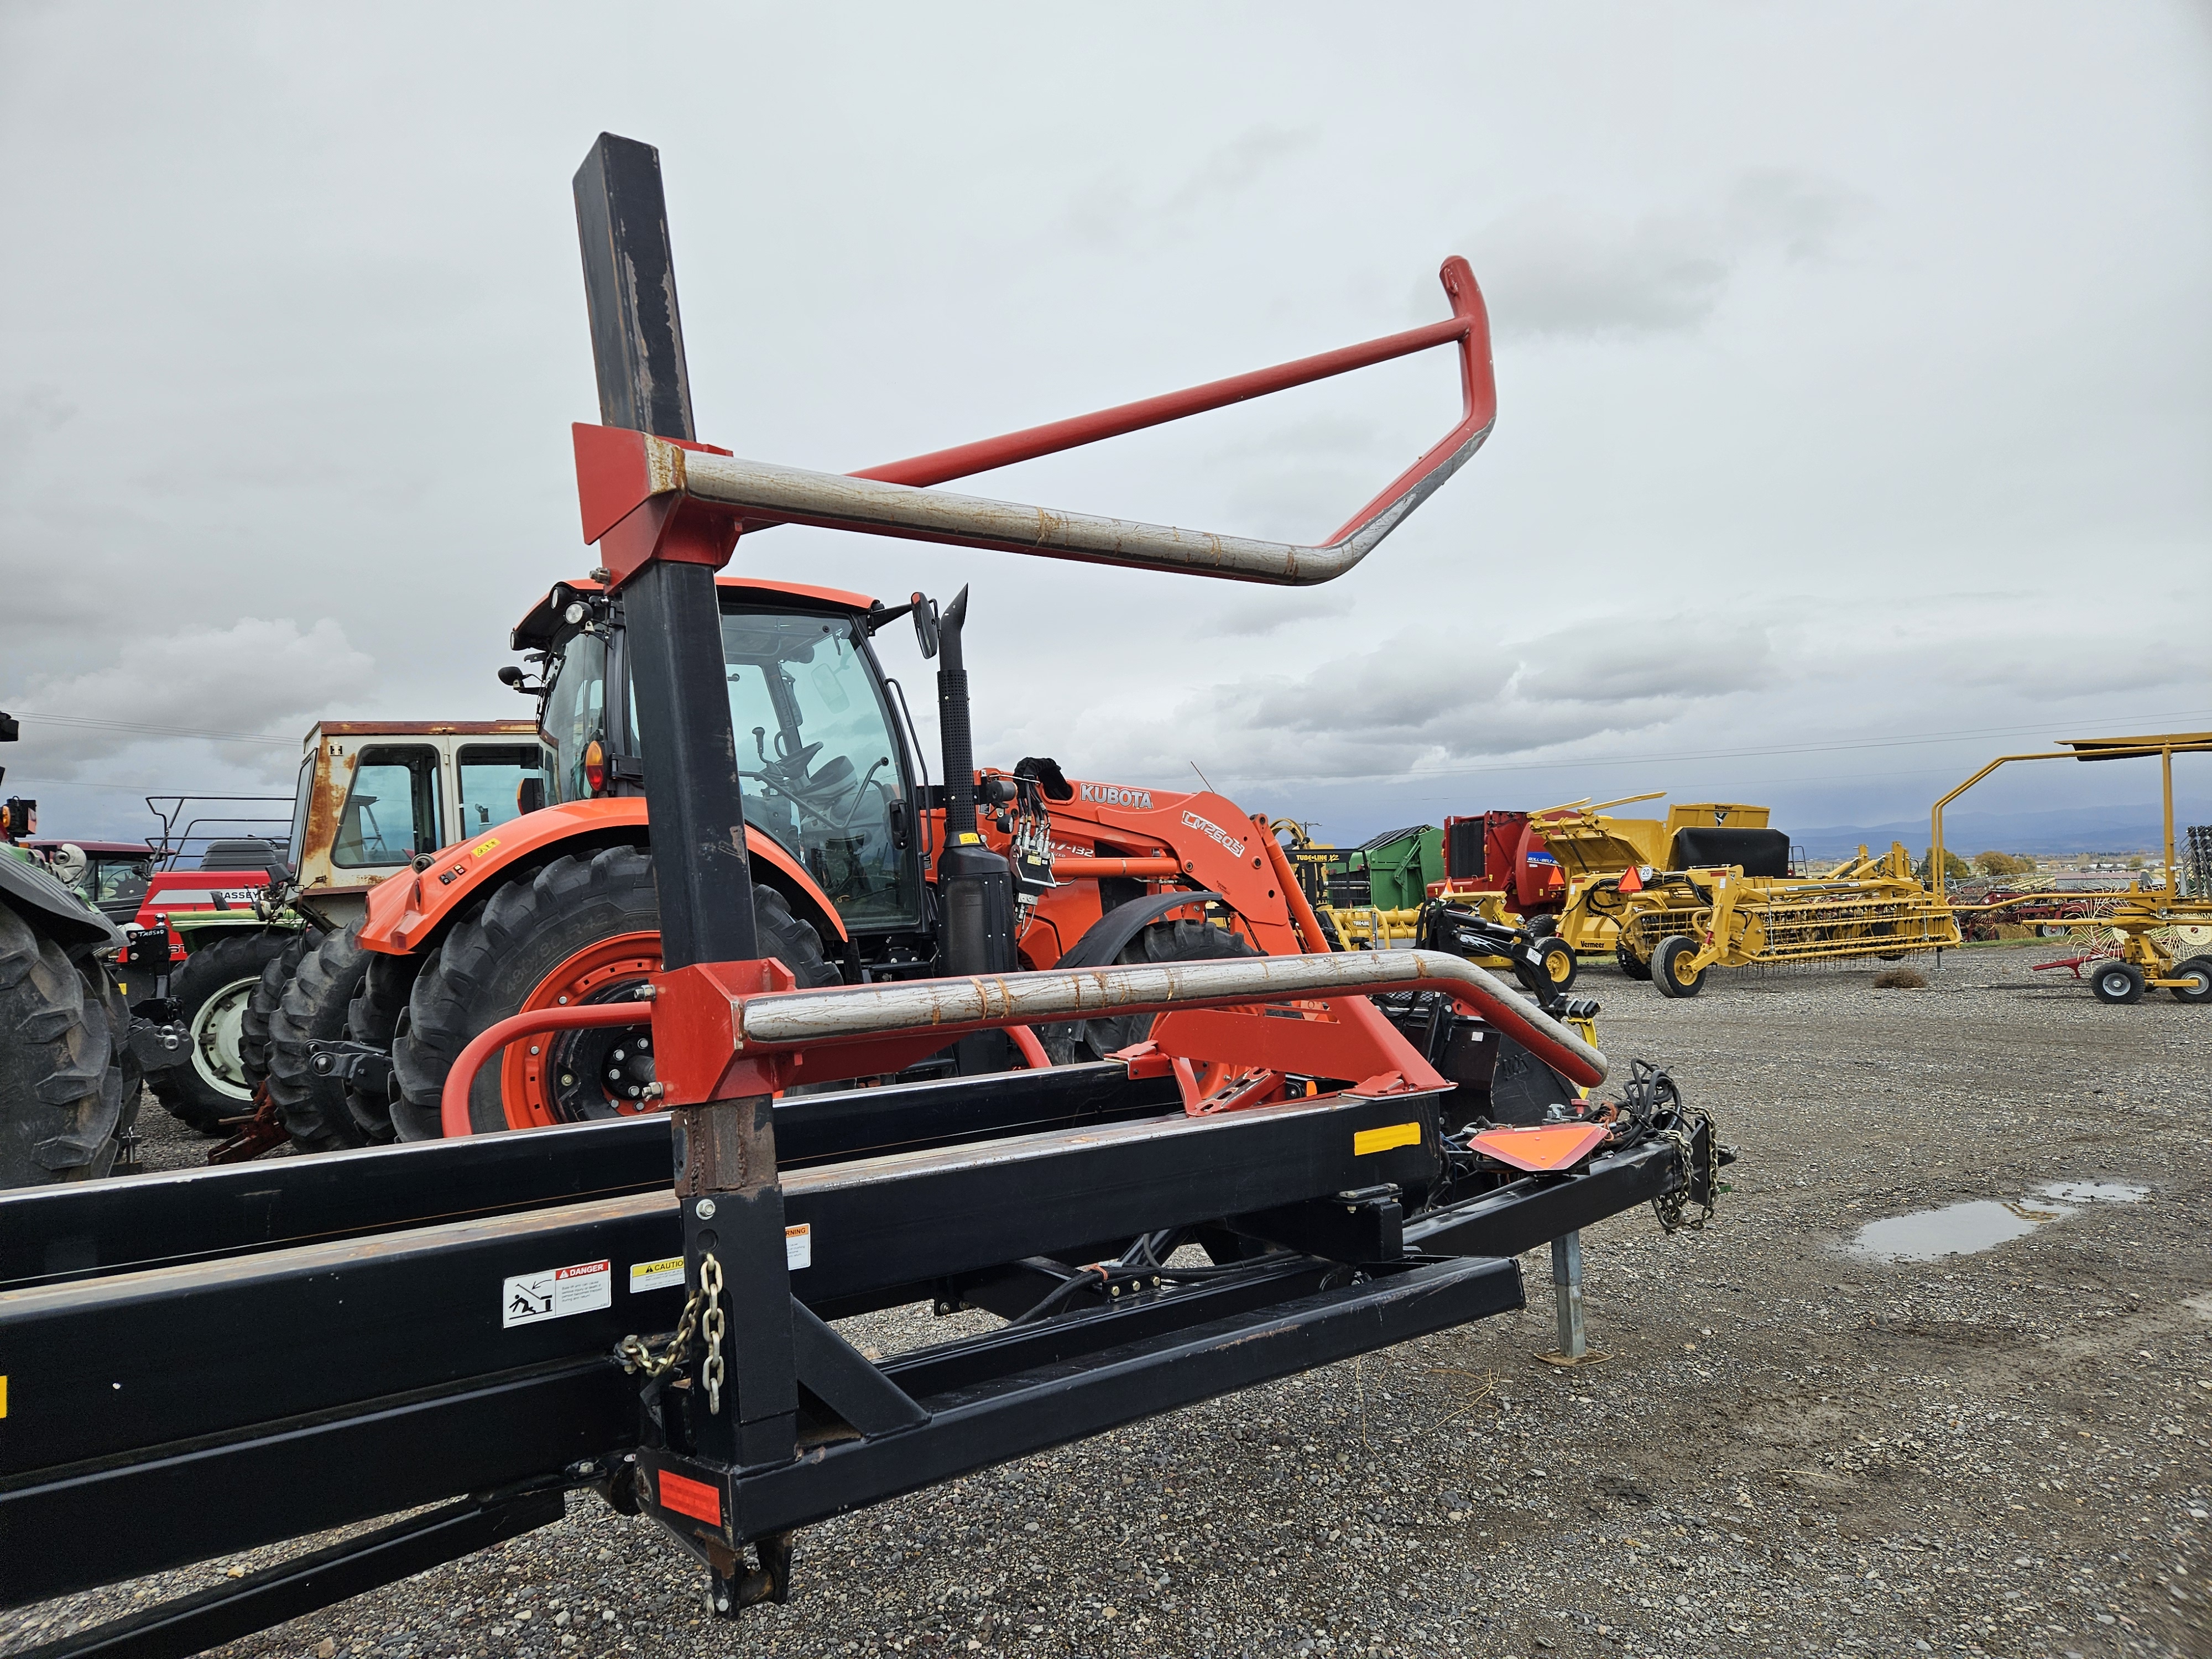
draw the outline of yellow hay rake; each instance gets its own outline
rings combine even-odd
[[[1997,757],[1937,801],[1931,811],[1931,875],[1938,903],[1945,896],[1943,818],[1944,809],[2002,766],[2042,758],[2090,762],[2158,757],[2162,771],[2163,884],[2152,890],[2137,879],[2125,892],[2113,895],[2103,915],[2060,919],[2044,925],[2093,930],[2081,955],[2037,965],[2040,968],[2069,968],[2079,978],[2086,963],[2094,994],[2109,1004],[2135,1003],[2151,988],[2166,989],[2178,1001],[2212,1003],[2212,953],[2179,957],[2184,940],[2203,937],[2195,930],[2212,926],[2212,893],[2181,894],[2176,854],[2172,773],[2174,755],[2212,753],[2212,732],[2061,740],[2059,750]],[[1972,909],[1996,911],[2047,896],[2030,892]]]
[[[1621,891],[1626,878],[1611,883],[1621,967],[1633,977],[1649,976],[1665,996],[1695,996],[1711,967],[1765,966],[1875,957],[1885,960],[1960,944],[1956,916],[1915,877],[1909,852],[1899,842],[1885,855],[1870,855],[1865,848],[1829,876],[1815,878],[1748,873],[1743,866],[1654,872],[1640,890]]]

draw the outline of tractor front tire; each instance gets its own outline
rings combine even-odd
[[[117,1155],[118,1138],[135,1120],[138,1076],[128,1054],[129,1012],[123,994],[89,951],[72,954],[5,905],[0,903],[0,1187],[16,1188],[98,1178],[109,1173]]]
[[[311,924],[295,935],[282,953],[264,966],[260,979],[248,1000],[241,1024],[240,1058],[249,1087],[257,1086],[269,1077],[270,1066],[270,1025],[303,957],[322,944],[323,931]]]
[[[1577,979],[1579,965],[1576,952],[1565,940],[1553,935],[1543,938],[1536,947],[1536,958],[1539,973],[1553,994],[1565,994]]]
[[[246,1014],[265,969],[282,957],[295,938],[289,932],[258,929],[223,933],[196,949],[171,976],[171,993],[187,1034],[183,1059],[151,1073],[148,1080],[157,1099],[172,1115],[201,1133],[217,1136],[226,1133],[225,1123],[252,1116],[255,1109],[244,1054]]]
[[[358,923],[325,939],[301,960],[270,1023],[271,1057],[268,1090],[295,1148],[308,1153],[359,1147],[369,1139],[348,1109],[343,1079],[316,1076],[311,1067],[311,1042],[346,1037],[349,1008],[367,972],[368,952],[358,943]]]
[[[2169,977],[2192,981],[2191,984],[2167,987],[2173,1000],[2190,1004],[2212,1003],[2212,957],[2201,956],[2184,960],[2177,964]]]
[[[1637,956],[1624,939],[1616,944],[1616,959],[1622,975],[1632,981],[1649,981],[1654,977],[1650,961]]]
[[[1662,995],[1674,1000],[1697,996],[1705,981],[1705,971],[1687,966],[1686,959],[1695,957],[1698,944],[1691,937],[1677,934],[1662,939],[1653,952],[1650,966],[1651,978]]]
[[[370,952],[365,974],[349,1008],[345,1029],[350,1040],[392,1050],[406,1020],[410,993],[423,963],[422,956]],[[399,1093],[395,1079],[370,1089],[348,1084],[344,1104],[357,1127],[371,1142],[388,1142],[396,1137],[393,1112]]]
[[[460,919],[425,962],[410,994],[406,1024],[392,1047],[399,1096],[392,1106],[393,1125],[401,1140],[435,1139],[443,1133],[441,1101],[446,1079],[468,1041],[499,1020],[534,1007],[630,1000],[659,963],[658,903],[650,853],[625,846],[563,856],[499,888]],[[647,1109],[642,1091],[650,1081],[649,1018],[641,1008],[639,1025],[557,1033],[528,1042],[534,1066],[515,1053],[524,1042],[487,1060],[471,1086],[470,1116],[472,1133],[611,1118]],[[752,897],[762,953],[781,961],[804,988],[836,983],[839,978],[814,927],[795,917],[780,891],[756,884]],[[511,1099],[504,1085],[512,1072],[517,1083]]]
[[[1117,964],[1143,965],[1249,957],[1263,954],[1244,937],[1213,923],[1181,921],[1144,927],[1116,956]],[[1156,1015],[1143,1014],[1104,1017],[1046,1027],[1038,1033],[1055,1064],[1093,1062],[1149,1038]]]
[[[2092,988],[2094,994],[2100,1001],[2114,1005],[2133,1004],[2141,1001],[2146,988],[2146,975],[2132,963],[2119,960],[2108,960],[2096,965],[2092,973]]]

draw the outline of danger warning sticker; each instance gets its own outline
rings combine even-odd
[[[503,1282],[501,1303],[502,1328],[509,1328],[611,1306],[611,1261],[603,1260],[507,1278]]]

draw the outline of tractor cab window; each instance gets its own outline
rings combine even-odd
[[[915,861],[906,846],[913,819],[890,711],[851,622],[842,617],[751,613],[724,615],[721,618],[728,693],[749,826],[768,834],[796,856],[852,927],[911,921],[918,916],[919,897]]]
[[[96,906],[143,897],[148,889],[152,873],[151,854],[138,856],[94,853],[76,888],[86,900]]]
[[[535,743],[463,745],[458,753],[458,780],[462,823],[459,827],[459,839],[474,836],[520,814],[520,787],[526,779],[544,780],[546,751]]]
[[[444,843],[439,810],[436,750],[428,747],[386,745],[363,747],[341,817],[331,859],[341,868],[403,865],[419,854],[434,851]]]
[[[542,707],[540,723],[543,741],[550,756],[553,772],[547,791],[550,800],[566,802],[588,799],[592,793],[584,776],[584,750],[594,740],[605,744],[605,685],[607,653],[605,637],[595,632],[580,632],[570,635],[547,664],[551,678]]]

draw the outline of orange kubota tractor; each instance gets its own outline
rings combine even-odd
[[[1322,950],[1322,933],[1272,832],[1223,796],[1066,777],[1049,758],[978,770],[973,762],[961,639],[966,592],[942,611],[921,594],[897,606],[827,587],[726,576],[715,580],[722,662],[701,664],[687,684],[722,683],[729,697],[746,825],[673,830],[706,849],[716,878],[750,882],[763,954],[781,960],[803,986]],[[832,517],[785,496],[799,476],[684,439],[644,440],[620,410],[575,432],[586,538],[619,571],[656,538],[734,538],[785,522],[854,522],[897,536],[908,510],[966,514],[956,539],[974,546],[1293,585],[1327,580],[1360,559],[1481,445],[1496,410],[1485,313],[1471,271],[1456,258],[1442,270],[1449,319],[1289,364],[850,475]],[[294,986],[327,1006],[292,1010],[302,1029],[345,1033],[315,1042],[316,1114],[343,1109],[367,1139],[433,1139],[445,1132],[441,1089],[472,1037],[527,1010],[641,999],[659,964],[659,908],[647,805],[649,767],[726,769],[729,755],[642,755],[637,699],[667,680],[632,663],[624,609],[659,603],[613,592],[605,569],[552,588],[513,631],[530,667],[501,669],[504,682],[537,697],[550,786],[495,831],[423,856],[372,891],[364,921],[327,939]],[[1063,514],[1043,526],[1033,508],[914,490],[1441,345],[1456,348],[1466,407],[1460,422],[1322,545],[1296,547]],[[467,1115],[473,1132],[573,1122],[654,1109],[659,1099],[648,1024],[641,1020],[516,1041],[477,1075]],[[973,1073],[1097,1057],[1144,1039],[1150,1017],[1093,1017],[1076,1023],[965,1038],[921,1066]],[[878,665],[875,639],[899,618],[911,618],[924,656],[942,655],[939,681],[943,786],[930,785],[902,689]],[[737,508],[701,504],[712,466],[731,471]],[[609,313],[645,301],[626,290],[605,296]]]
[[[497,1020],[527,1009],[634,999],[659,965],[658,912],[623,605],[588,578],[556,585],[517,625],[511,638],[538,678],[509,667],[501,678],[538,699],[550,799],[525,781],[526,813],[415,864],[372,890],[364,922],[329,937],[289,994],[343,1003],[320,1028],[346,1038],[318,1045],[316,1115],[342,1108],[367,1139],[436,1138],[443,1079],[468,1039]],[[876,638],[889,623],[911,618],[923,654],[945,657],[939,712],[949,749],[968,745],[964,672],[957,665],[967,593],[943,612],[921,595],[897,607],[835,589],[726,576],[717,581],[725,668],[745,787],[747,860],[760,923],[802,985],[932,976],[950,971],[943,860],[972,849],[946,847],[945,787],[931,783],[900,685],[879,664]],[[1030,969],[1297,953],[1301,948],[1273,836],[1224,796],[1066,778],[1049,758],[969,773],[984,877],[1004,872],[1015,966]],[[641,1025],[581,1030],[511,1047],[480,1079],[471,1111],[477,1132],[580,1121],[654,1108],[651,1035]],[[1108,1018],[1042,1029],[1037,1060],[1095,1059],[1143,1038],[1150,1018]],[[1011,1057],[988,1041],[939,1058],[936,1069],[1001,1069]]]

